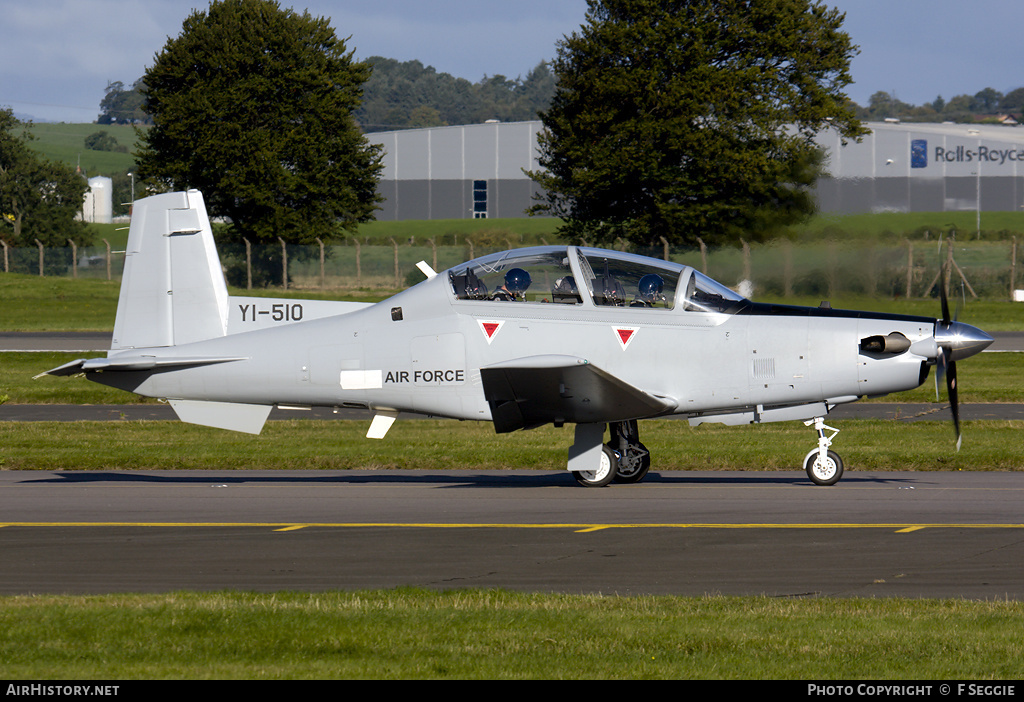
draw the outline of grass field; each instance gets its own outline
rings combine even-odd
[[[1010,602],[920,601],[852,599],[695,598],[588,596],[479,590],[435,592],[402,589],[388,592],[258,593],[13,597],[0,599],[0,677],[10,680],[303,679],[527,679],[949,680],[1018,680],[1024,672],[1024,640],[1020,635],[1024,604]]]
[[[134,157],[130,152],[134,150],[136,139],[133,127],[122,125],[102,125],[87,123],[76,124],[60,123],[37,123],[32,126],[31,132],[35,138],[29,143],[30,147],[48,159],[80,167],[82,172],[89,177],[100,175],[110,176],[129,171],[134,167]],[[127,148],[128,152],[104,151],[93,151],[85,148],[85,138],[97,132],[103,132],[114,137],[119,145]]]
[[[550,218],[493,218],[484,220],[463,219],[420,221],[373,221],[359,226],[356,232],[346,234],[347,240],[357,236],[362,243],[390,247],[392,238],[401,246],[407,246],[411,240],[428,247],[430,239],[438,246],[459,246],[461,251],[468,237],[483,245],[492,244],[499,248],[514,248],[527,245],[540,245],[545,240],[552,244],[558,243],[559,239],[555,231],[560,221]],[[111,224],[92,223],[88,226],[94,234],[94,246],[102,246],[104,238],[110,243],[113,250],[123,251],[128,238],[128,224],[115,222]],[[221,225],[215,225],[215,230]]]
[[[496,434],[490,423],[447,420],[406,420],[393,426],[385,443],[364,438],[370,421],[294,419],[269,422],[258,437],[172,421],[40,422],[0,422],[0,469],[15,470],[339,470],[361,469],[482,470],[506,469],[564,471],[566,447],[572,442],[572,429],[547,427],[511,434]],[[952,426],[944,421],[851,420],[838,424],[842,431],[835,448],[842,454],[849,470],[996,471],[1024,471],[1024,442],[1019,441],[1024,423],[1012,421],[963,422],[963,448],[957,453]],[[646,420],[643,425],[643,440],[653,455],[654,470],[799,471],[805,454],[815,445],[814,433],[799,421],[740,427],[706,424],[696,428],[677,420]]]
[[[94,278],[40,277],[36,275],[0,273],[0,298],[4,303],[0,311],[0,331],[110,331],[113,327],[121,282]],[[968,299],[960,314],[960,320],[990,331],[1024,331],[1024,304],[992,299]],[[841,292],[828,298],[835,309],[858,309],[892,313],[937,317],[940,313],[940,302],[934,298],[909,299]],[[269,288],[249,291],[233,288],[230,294],[279,297],[348,300],[371,302],[382,300],[397,292],[398,288],[289,289]],[[787,296],[765,293],[754,295],[756,301],[796,305],[818,306],[823,296]]]
[[[803,225],[793,226],[792,231],[800,238],[820,239],[825,238],[852,239],[899,238],[923,238],[926,231],[932,241],[937,240],[940,233],[947,237],[954,230],[959,241],[969,241],[977,237],[977,213],[973,211],[951,211],[947,212],[894,212],[847,215],[819,214]],[[1024,230],[1024,212],[981,212],[981,230],[990,238],[1001,232],[1019,237]]]
[[[800,245],[836,241],[849,245],[862,246],[866,242],[898,248],[904,246],[907,239],[912,240],[922,247],[936,247],[941,233],[944,241],[952,229],[960,232],[959,240],[969,245],[980,242],[973,234],[974,213],[960,212],[938,212],[934,213],[888,213],[864,215],[818,215],[803,225],[792,227],[789,231],[791,239]],[[557,231],[561,221],[556,218],[523,218],[461,219],[418,221],[374,221],[360,225],[354,233],[347,233],[346,238],[358,237],[363,243],[389,245],[392,238],[402,246],[413,240],[424,246],[431,239],[438,246],[463,245],[469,237],[482,246],[491,246],[500,249],[547,243],[554,244],[563,241]],[[1024,249],[1024,214],[1009,212],[988,213],[983,221],[986,242],[1008,241],[1016,236]],[[126,223],[102,224],[89,224],[94,234],[95,245],[100,246],[105,238],[115,250],[123,250],[128,232]]]

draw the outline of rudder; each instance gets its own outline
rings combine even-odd
[[[111,350],[174,346],[226,335],[228,312],[228,293],[202,195],[198,190],[153,195],[134,203]]]

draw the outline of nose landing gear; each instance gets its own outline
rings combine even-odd
[[[822,416],[803,422],[807,427],[813,424],[818,436],[818,447],[807,454],[804,460],[804,468],[810,480],[817,485],[832,485],[838,482],[843,475],[844,467],[842,460],[837,453],[829,449],[832,441],[839,432],[839,430],[825,424]],[[830,435],[826,436],[825,431],[832,431]]]

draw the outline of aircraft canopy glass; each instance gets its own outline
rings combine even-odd
[[[662,309],[673,309],[675,302],[675,293],[678,280],[685,267],[656,259],[600,249],[580,248],[577,252],[582,273],[595,305],[602,306],[626,306]]]
[[[573,275],[565,247],[534,247],[501,252],[476,259],[453,269],[449,275],[453,290],[459,299],[540,302],[559,302],[580,303],[579,295],[573,293]]]
[[[563,247],[547,246],[504,251],[479,258],[451,269],[449,277],[454,295],[461,300],[500,301],[517,301],[535,303],[583,304],[584,296],[596,306],[605,306],[728,313],[735,311],[744,300],[741,296],[688,266],[629,253],[586,247]]]
[[[687,311],[714,312],[731,314],[737,311],[746,301],[742,296],[714,280],[694,270],[687,280],[685,292],[683,296],[683,309]]]

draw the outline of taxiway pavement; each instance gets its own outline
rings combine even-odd
[[[234,589],[265,591],[419,587],[439,589],[487,587],[571,593],[701,595],[705,594],[821,597],[886,596],[991,599],[1024,598],[1024,473],[849,473],[836,487],[814,487],[802,473],[664,472],[650,474],[642,484],[595,489],[578,487],[568,474],[558,472],[274,471],[204,471],[60,472],[0,471],[0,593],[94,593]]]

